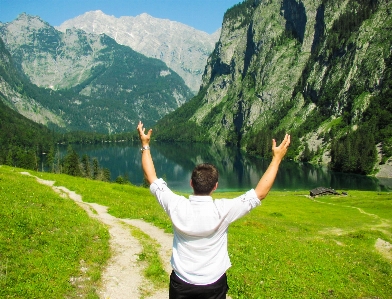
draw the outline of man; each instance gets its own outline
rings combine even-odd
[[[200,164],[193,170],[190,183],[194,192],[188,199],[172,192],[167,186],[165,181],[157,178],[149,146],[152,130],[146,134],[141,121],[137,126],[142,147],[142,166],[145,177],[150,185],[150,190],[172,221],[174,235],[171,262],[173,269],[170,279],[169,299],[224,299],[228,290],[226,272],[231,265],[227,249],[227,236],[228,226],[234,221],[245,215],[252,209],[260,205],[260,201],[266,197],[274,182],[280,163],[285,155],[290,142],[290,135],[286,135],[282,143],[277,147],[275,139],[272,146],[273,158],[268,168],[255,188],[236,198],[213,200],[211,196],[218,186],[218,171],[212,164]]]

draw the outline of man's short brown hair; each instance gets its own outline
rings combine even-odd
[[[210,195],[218,181],[218,177],[219,175],[218,171],[214,165],[208,163],[204,163],[196,166],[193,171],[191,177],[193,189],[195,195]]]

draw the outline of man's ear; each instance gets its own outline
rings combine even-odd
[[[190,183],[190,185],[193,189],[193,183],[191,178]]]
[[[216,184],[212,191],[215,191],[218,187],[218,182],[216,182]]]

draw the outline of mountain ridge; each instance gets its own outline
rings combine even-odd
[[[105,34],[111,37],[119,43],[130,47],[146,56],[159,59],[163,61],[183,78],[188,87],[195,93],[199,90],[202,75],[208,57],[212,51],[219,37],[220,28],[214,34],[209,34],[184,24],[166,19],[155,18],[145,13],[139,15],[135,17],[129,16],[123,16],[118,18],[104,14],[101,10],[87,12],[74,18],[66,21],[56,28],[63,32],[71,28],[75,28],[83,30],[88,33]]]
[[[146,57],[126,46],[120,45],[107,35],[99,35],[91,34],[75,29],[68,29],[64,34],[37,17],[21,14],[15,21],[0,25],[0,36],[5,42],[6,47],[21,74],[25,74],[31,82],[47,90],[33,91],[41,95],[38,99],[42,105],[63,118],[67,125],[67,130],[76,130],[95,131],[103,133],[125,132],[133,130],[139,119],[144,119],[146,123],[151,125],[167,113],[174,110],[191,98],[192,93],[180,77],[160,60]],[[49,93],[61,97],[51,101]]]

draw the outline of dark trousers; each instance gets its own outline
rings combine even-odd
[[[226,294],[229,288],[227,284],[227,278],[225,273],[218,281],[211,284],[205,285],[195,285],[187,283],[183,281],[172,271],[170,278],[169,299],[226,299]]]

